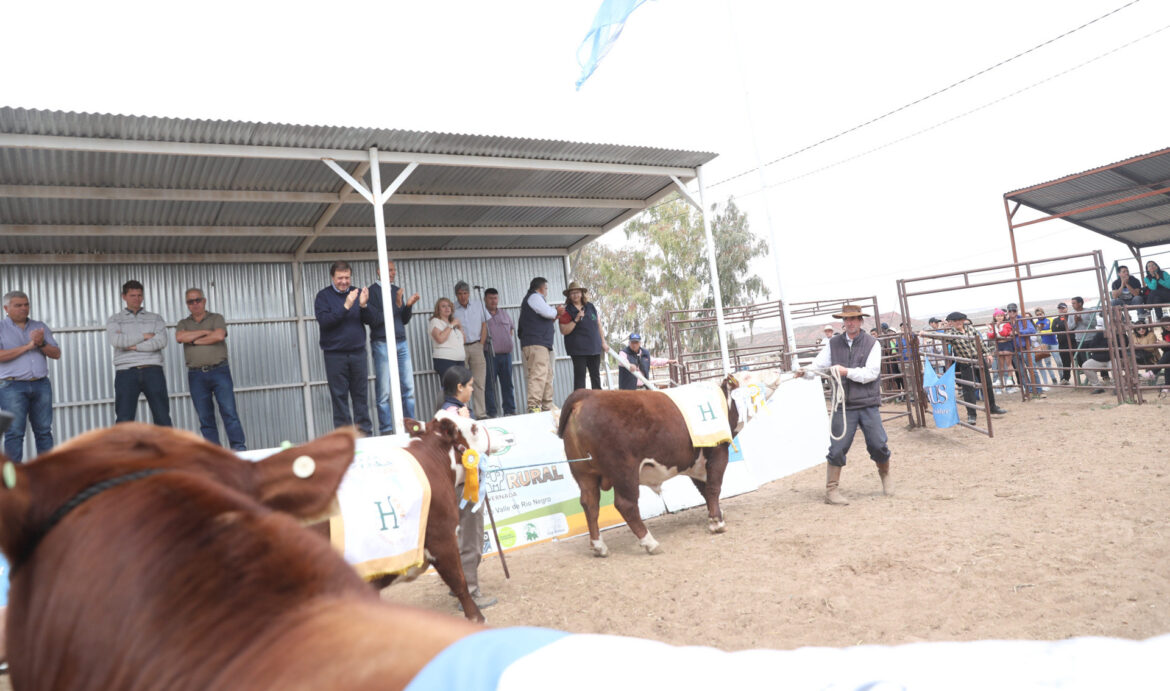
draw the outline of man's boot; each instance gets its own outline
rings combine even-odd
[[[890,468],[889,461],[876,463],[884,494],[888,496],[892,496],[894,492],[894,488],[892,480],[890,476]]]
[[[838,488],[842,467],[827,464],[827,477],[825,503],[833,505],[846,505],[850,503],[839,493]]]

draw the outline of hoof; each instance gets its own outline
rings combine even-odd
[[[648,532],[643,538],[639,540],[639,544],[644,547],[648,554],[653,555],[662,554],[663,551],[658,541],[653,538],[651,534]]]
[[[707,526],[710,533],[717,534],[726,532],[726,525],[724,519],[709,519]]]
[[[602,540],[592,541],[591,539],[590,544],[595,556],[601,558],[609,557],[609,551],[607,545]]]

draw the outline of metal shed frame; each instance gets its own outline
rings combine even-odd
[[[711,273],[715,273],[715,259],[708,215],[685,186],[696,179],[703,200],[702,168],[715,154],[638,147],[361,128],[318,127],[229,121],[209,121],[0,108],[0,265],[58,264],[291,263],[297,315],[304,315],[301,265],[306,262],[375,260],[388,305],[388,258],[562,257],[568,281],[569,254],[676,191],[703,212]],[[305,408],[311,410],[304,318],[297,319]],[[402,428],[395,347],[388,347],[396,430]],[[714,279],[724,368],[729,369],[718,284]],[[308,437],[315,436],[311,415],[306,415]],[[394,181],[383,189],[382,177]]]

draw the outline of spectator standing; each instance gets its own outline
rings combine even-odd
[[[521,303],[518,325],[518,332],[525,369],[527,389],[527,410],[533,413],[552,408],[554,372],[552,355],[554,332],[554,323],[564,310],[563,306],[553,307],[547,302],[548,282],[544,277],[536,277],[531,280],[529,289]]]
[[[1019,381],[1034,398],[1047,398],[1043,390],[1038,384],[1032,350],[1032,337],[1037,333],[1034,325],[1029,318],[1019,316],[1018,305],[1011,303],[1007,306],[1009,320],[1015,333],[1014,343],[1013,364],[1019,376]]]
[[[1079,350],[1083,343],[1093,334],[1087,333],[1077,333],[1077,331],[1085,331],[1091,328],[1093,321],[1084,310],[1084,302],[1082,297],[1077,296],[1070,299],[1072,311],[1068,318],[1068,328],[1071,342],[1073,346],[1073,352],[1070,361],[1070,371],[1075,366],[1084,362],[1085,355]]]
[[[145,395],[155,425],[172,427],[166,379],[163,369],[163,350],[167,344],[165,322],[160,315],[143,309],[144,287],[138,280],[131,280],[123,284],[121,294],[125,307],[106,321],[107,341],[113,349],[113,363],[115,370],[115,422],[135,421],[139,394]]]
[[[640,372],[643,378],[650,380],[650,367],[655,366],[662,366],[676,363],[676,360],[652,357],[651,353],[642,346],[640,333],[630,333],[628,341],[628,345],[620,351],[617,356],[624,367],[618,371],[619,379],[619,390],[634,390],[647,387],[632,372]]]
[[[458,535],[460,558],[468,591],[478,607],[484,609],[497,603],[497,599],[483,594],[478,583],[478,567],[482,560],[484,533],[484,510],[472,511],[475,502],[468,502],[459,509]],[[468,405],[473,395],[475,385],[472,371],[461,365],[453,365],[443,374],[442,383],[445,399],[439,408],[467,417],[473,417]],[[458,483],[455,487],[455,497],[461,500],[465,483]]]
[[[220,445],[215,409],[217,403],[230,448],[237,451],[246,450],[245,435],[238,415],[226,344],[227,330],[226,321],[221,314],[206,311],[206,297],[200,288],[189,288],[184,295],[190,315],[177,323],[176,342],[182,344],[188,375],[189,391],[200,422],[201,435],[209,442]]]
[[[454,287],[457,303],[454,309],[454,316],[462,323],[464,340],[464,360],[468,368],[472,371],[475,382],[472,411],[481,416],[486,412],[485,388],[487,368],[484,347],[487,338],[486,311],[481,301],[470,299],[470,288],[466,281],[459,280]]]
[[[386,325],[382,285],[379,278],[368,289],[369,332],[371,356],[375,372],[375,394],[380,436],[393,433],[393,416],[390,404],[390,382]],[[405,290],[393,283],[396,279],[396,264],[392,261],[388,261],[388,277],[390,281],[390,293],[393,304],[392,314],[395,338],[402,411],[403,418],[415,419],[414,377],[411,356],[406,337],[405,326],[413,317],[413,307],[421,297],[416,291],[409,299],[404,299]]]
[[[53,448],[52,421],[52,390],[48,372],[47,358],[60,359],[61,352],[51,330],[45,323],[30,319],[30,301],[27,294],[17,289],[3,295],[3,308],[6,316],[0,322],[0,408],[12,414],[14,419],[4,435],[3,449],[6,456],[15,463],[22,463],[26,427],[31,425],[37,455]]]
[[[1054,332],[1054,321],[1047,316],[1043,308],[1036,308],[1034,321],[1040,342],[1035,356],[1037,363],[1037,369],[1048,385],[1056,385],[1060,380],[1060,370],[1062,363],[1057,336]]]
[[[1142,295],[1144,285],[1135,277],[1130,275],[1128,267],[1121,264],[1118,268],[1118,278],[1113,281],[1111,287],[1111,305],[1118,306],[1136,306],[1143,305],[1145,301]],[[1139,318],[1144,317],[1148,314],[1148,310],[1140,309],[1138,313]]]
[[[1007,411],[996,404],[994,391],[991,385],[991,378],[987,375],[988,367],[991,363],[991,355],[985,351],[981,362],[976,341],[980,337],[978,332],[969,322],[966,315],[958,311],[947,314],[948,328],[945,333],[961,337],[961,340],[952,340],[952,346],[955,356],[974,361],[970,363],[957,363],[956,372],[957,378],[967,381],[980,383],[986,397],[990,411],[995,415],[1005,415]],[[977,402],[977,391],[974,384],[962,384],[963,400],[974,407]],[[977,408],[971,407],[967,409],[967,423],[975,426],[977,419]]]
[[[335,428],[356,425],[363,434],[369,435],[373,432],[368,403],[368,366],[365,325],[371,320],[368,308],[369,290],[352,286],[352,269],[346,261],[335,261],[330,268],[331,284],[320,290],[315,299],[314,309],[320,332],[319,342],[323,353]]]
[[[839,480],[842,469],[846,463],[846,456],[859,425],[864,436],[868,453],[876,465],[885,495],[894,494],[889,462],[891,456],[880,414],[881,397],[879,379],[881,359],[881,347],[876,339],[862,331],[861,324],[865,315],[859,306],[843,304],[842,311],[832,316],[843,320],[845,331],[832,338],[812,361],[811,368],[823,370],[833,369],[838,373],[844,388],[845,399],[844,408],[834,410],[831,425],[832,437],[827,457],[826,504],[845,505],[849,503],[839,492]],[[805,375],[803,367],[793,370],[796,377]]]
[[[821,347],[831,339],[835,334],[834,329],[834,325],[830,324],[826,324],[822,329],[823,336],[817,340],[816,346]]]
[[[1145,304],[1161,304],[1170,303],[1170,275],[1163,271],[1156,261],[1147,261],[1145,268],[1145,285],[1149,292],[1145,300]],[[1163,308],[1157,306],[1154,310],[1156,320],[1161,321],[1163,316]]]
[[[604,329],[601,323],[595,306],[588,301],[586,288],[573,281],[563,293],[567,299],[564,306],[564,311],[559,320],[559,329],[564,338],[566,352],[572,359],[574,375],[574,390],[585,388],[586,370],[593,389],[601,389],[600,372],[600,361],[602,353],[609,350]]]
[[[487,326],[488,339],[485,348],[488,359],[488,385],[485,393],[487,416],[496,417],[501,414],[501,403],[503,415],[514,415],[516,411],[512,373],[513,340],[515,329],[512,319],[507,312],[499,308],[499,295],[496,288],[488,288],[484,293],[485,307],[489,315]],[[499,386],[499,402],[497,398],[497,381]]]
[[[464,352],[461,322],[454,315],[454,305],[447,297],[437,299],[428,327],[432,342],[432,362],[441,382],[446,371],[456,365],[464,365]]]
[[[993,319],[989,329],[988,338],[996,347],[996,356],[998,367],[998,376],[1000,384],[1008,394],[1012,392],[1008,388],[1007,377],[1011,373],[1016,380],[1013,368],[1014,347],[1012,327],[1006,318],[1007,314],[1004,310],[996,308],[993,313]]]
[[[1064,302],[1060,302],[1057,306],[1057,315],[1052,320],[1051,328],[1055,336],[1059,347],[1060,377],[1060,384],[1067,385],[1070,380],[1073,364],[1073,356],[1075,352],[1075,345],[1074,336],[1068,332],[1070,327],[1069,320],[1068,305]]]

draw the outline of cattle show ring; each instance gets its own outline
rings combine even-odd
[[[99,216],[39,228],[27,218],[0,219],[22,251],[0,256],[0,278],[51,287],[65,274],[87,298],[46,297],[41,312],[60,310],[64,360],[53,364],[55,381],[91,377],[62,391],[56,411],[62,443],[32,463],[2,466],[0,544],[11,563],[6,638],[13,688],[594,688],[614,674],[617,688],[882,688],[883,679],[903,679],[898,688],[1053,686],[1088,689],[1146,680],[1170,641],[1170,553],[1165,516],[1170,487],[1167,401],[1141,396],[1126,312],[1108,306],[1100,251],[929,277],[930,290],[899,280],[900,314],[909,315],[911,297],[1004,284],[1018,287],[1077,271],[1095,278],[1116,395],[1104,401],[1074,385],[1041,401],[1013,400],[1010,420],[936,428],[923,389],[926,345],[910,328],[883,335],[878,410],[889,434],[891,485],[857,439],[839,480],[849,506],[825,503],[831,409],[844,397],[840,376],[809,365],[820,349],[796,344],[794,322],[866,310],[866,331],[883,317],[875,297],[723,306],[709,221],[703,215],[714,307],[670,314],[670,373],[639,391],[565,391],[569,365],[561,344],[554,348],[557,408],[482,421],[439,409],[436,372],[415,365],[419,419],[403,417],[395,347],[388,348],[396,434],[360,438],[350,429],[332,430],[310,302],[327,261],[343,256],[388,287],[388,259],[438,292],[464,271],[488,273],[514,292],[539,270],[558,291],[570,282],[570,254],[673,192],[703,210],[702,166],[714,155],[650,149],[438,135],[423,142],[398,131],[300,128],[259,123],[202,122],[0,109],[0,145],[26,157],[2,193],[85,212],[76,199],[106,199]],[[239,397],[254,450],[234,454],[190,433],[142,424],[98,425],[112,410],[102,332],[77,305],[109,295],[111,278],[131,271],[169,289],[194,280],[270,288],[274,298],[259,306],[217,293],[241,318],[233,364],[255,355],[256,370]],[[460,503],[487,513],[479,580],[500,601],[485,614],[468,594],[454,537]],[[96,156],[139,172],[138,186],[48,185],[61,169]],[[182,216],[193,198],[224,205],[234,224],[221,232]],[[773,319],[777,341],[729,343],[728,332]],[[252,174],[274,190],[230,189]],[[477,686],[480,667],[496,670],[501,685]],[[500,220],[495,230],[476,223],[485,206]],[[412,346],[426,339],[417,323],[407,333]],[[183,173],[189,161],[206,162],[210,170]],[[498,193],[506,177],[515,197]]]

